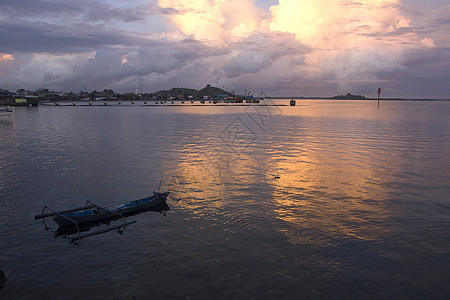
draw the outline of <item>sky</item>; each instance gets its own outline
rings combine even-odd
[[[47,88],[57,91],[70,91],[112,89],[120,93],[134,91],[137,84],[141,92],[150,92],[177,87],[201,89],[208,84],[239,93],[249,90],[256,95],[263,93],[268,96],[330,96],[349,93],[376,97],[378,87],[382,87],[382,97],[429,98],[450,99],[450,2],[446,0],[172,0],[83,0],[71,1],[49,0],[0,0],[0,88],[12,91],[21,88],[32,90]]]

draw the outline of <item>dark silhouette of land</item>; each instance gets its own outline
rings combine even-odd
[[[165,99],[180,100],[188,99],[197,100],[204,99],[204,97],[211,99],[253,99],[253,94],[246,90],[243,94],[237,94],[236,91],[228,91],[208,84],[203,88],[199,90],[188,88],[182,88],[178,87],[167,90],[162,90],[155,92],[142,92],[137,90],[133,92],[117,93],[110,89],[105,89],[101,91],[94,90],[90,92],[85,91],[73,92],[58,92],[47,89],[39,89],[35,91],[31,91],[23,89],[19,89],[15,92],[6,90],[0,88],[0,105],[36,105],[41,101],[66,101],[89,100],[149,100],[153,99],[158,100],[167,100]],[[328,97],[304,96],[293,96],[285,97],[264,95],[264,98],[261,91],[261,95],[255,99],[301,99],[346,100],[376,100],[376,97],[370,98],[363,95],[356,95],[349,93],[345,95],[340,95]],[[444,100],[450,100],[450,99],[421,99],[399,98],[381,98],[384,100],[414,100],[421,101]]]

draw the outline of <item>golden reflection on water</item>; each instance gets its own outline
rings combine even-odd
[[[396,157],[382,158],[378,157],[376,143],[366,142],[370,137],[370,128],[367,133],[353,132],[348,127],[340,132],[332,128],[309,126],[300,135],[294,136],[299,131],[291,130],[285,133],[297,141],[284,145],[289,150],[284,153],[274,154],[271,158],[270,168],[266,172],[266,177],[271,178],[275,172],[281,177],[273,182],[274,189],[273,194],[275,217],[289,224],[281,230],[293,243],[319,242],[310,238],[315,235],[301,233],[305,230],[317,231],[320,236],[352,238],[367,240],[376,240],[389,232],[383,225],[391,217],[391,213],[386,207],[384,201],[387,197],[388,193],[383,184],[389,177],[389,165]],[[324,133],[324,129],[331,131]],[[320,243],[327,242],[320,239]]]
[[[392,215],[386,202],[392,192],[387,186],[397,169],[408,163],[404,148],[408,139],[398,135],[395,128],[380,125],[378,121],[379,111],[363,105],[351,112],[343,113],[348,108],[342,107],[338,117],[331,118],[334,109],[321,108],[311,107],[294,108],[287,114],[288,107],[281,107],[279,115],[266,118],[261,131],[256,131],[257,126],[251,127],[252,136],[242,130],[235,144],[229,145],[221,136],[223,127],[228,129],[241,124],[231,117],[209,131],[196,130],[191,143],[178,145],[177,158],[168,164],[174,192],[181,199],[176,205],[190,210],[194,216],[214,218],[214,214],[251,223],[259,219],[258,210],[267,218],[271,215],[272,220],[265,220],[254,226],[275,226],[275,230],[285,235],[291,243],[308,243],[325,246],[332,239],[378,240],[389,233],[391,226],[387,226]],[[242,113],[237,120],[242,123],[249,124]]]
[[[387,231],[375,224],[371,220],[381,223],[389,217],[389,212],[384,207],[383,199],[386,195],[381,185],[368,188],[368,179],[372,177],[371,170],[358,168],[350,165],[341,165],[334,168],[324,167],[335,164],[335,159],[326,160],[322,158],[316,161],[311,156],[306,160],[291,156],[286,158],[281,162],[275,162],[273,168],[279,170],[280,178],[273,183],[274,188],[273,195],[275,216],[290,225],[283,228],[283,233],[294,243],[300,242],[304,243],[306,235],[302,235],[299,231],[307,229],[312,229],[326,236],[344,236],[367,240],[376,240]],[[270,177],[273,172],[269,171],[266,177]]]

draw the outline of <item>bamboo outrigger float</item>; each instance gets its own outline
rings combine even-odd
[[[154,192],[152,196],[137,200],[114,206],[107,207],[103,207],[88,201],[86,202],[85,206],[76,208],[59,211],[56,211],[46,206],[45,205],[40,215],[35,215],[35,219],[42,219],[47,230],[48,228],[44,220],[45,218],[52,217],[53,219],[59,226],[58,230],[71,228],[75,228],[75,233],[79,234],[75,237],[71,237],[69,241],[75,242],[89,236],[104,233],[116,229],[120,229],[136,222],[137,221],[126,221],[124,217],[141,212],[146,210],[150,210],[164,204],[168,196],[169,192],[159,193],[161,192]],[[110,226],[97,231],[91,232],[81,233],[80,226],[94,225],[103,222],[107,222],[121,218],[121,224],[114,226]],[[45,213],[46,209],[51,212]]]

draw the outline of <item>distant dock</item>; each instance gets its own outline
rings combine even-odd
[[[35,107],[39,105],[39,103],[38,99],[34,98],[17,98],[12,101],[0,101],[0,106],[31,106]]]
[[[39,105],[50,106],[210,106],[239,106],[262,105],[266,106],[269,105],[262,100],[255,100],[250,102],[244,101],[220,100],[128,100],[107,99],[103,100],[79,100],[41,101]],[[283,104],[278,104],[270,103],[271,106],[286,106]]]

